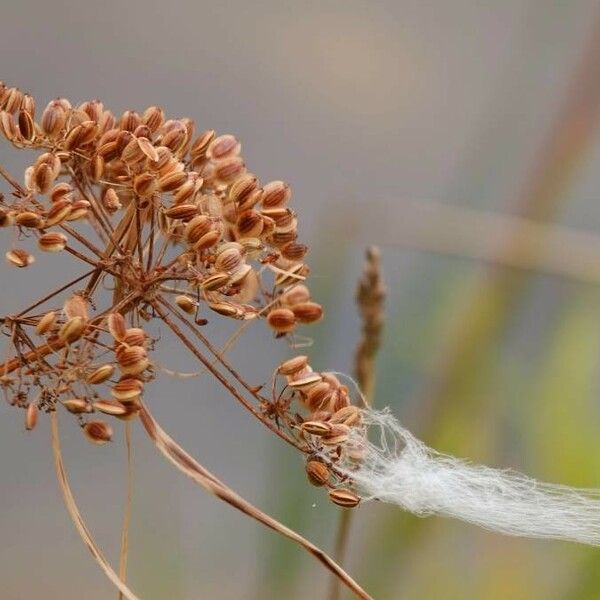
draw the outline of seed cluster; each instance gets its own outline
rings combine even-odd
[[[98,416],[103,414],[123,420],[134,418],[142,408],[141,399],[145,386],[156,376],[149,354],[155,343],[145,324],[160,318],[183,343],[254,415],[309,456],[306,470],[311,483],[328,486],[332,500],[342,506],[356,506],[359,497],[342,488],[334,466],[343,456],[358,458],[359,450],[347,442],[350,428],[360,426],[360,410],[351,405],[347,390],[333,374],[313,372],[304,356],[282,363],[276,373],[286,381],[280,396],[267,400],[259,394],[260,387],[247,385],[199,331],[213,316],[241,320],[264,320],[276,337],[294,337],[299,326],[318,322],[323,316],[323,308],[313,300],[305,281],[310,271],[304,260],[308,247],[297,240],[298,217],[290,207],[291,189],[283,180],[263,183],[245,167],[240,143],[232,134],[218,135],[211,129],[197,134],[190,118],[169,119],[158,105],[116,116],[97,99],[74,105],[64,97],[49,102],[37,120],[34,98],[0,82],[0,131],[14,147],[38,152],[20,183],[0,166],[0,175],[13,187],[10,194],[0,195],[0,226],[13,229],[12,244],[6,251],[6,261],[17,268],[28,268],[36,257],[28,242],[33,239],[41,252],[68,254],[92,268],[90,272],[52,292],[18,314],[2,317],[3,333],[8,337],[15,356],[0,366],[0,383],[10,404],[24,409],[26,429],[34,429],[39,410],[52,411],[61,406],[77,417],[88,439],[100,445],[112,439],[112,425]],[[252,397],[250,402],[240,397],[226,377],[215,371],[203,352],[212,353],[219,364]],[[57,298],[76,283],[85,281],[85,285],[56,306]],[[302,407],[305,416],[293,413],[292,403]]]

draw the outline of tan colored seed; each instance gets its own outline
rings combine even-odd
[[[221,182],[226,184],[232,182],[245,173],[245,166],[244,162],[240,157],[232,156],[219,161],[215,164],[214,173],[216,179]]]
[[[198,215],[198,206],[194,204],[178,204],[166,210],[165,213],[169,218],[175,219],[179,219],[185,222],[187,222],[191,220]]]
[[[245,319],[245,314],[244,310],[240,307],[230,303],[224,302],[217,302],[215,303],[208,303],[208,307],[215,312],[223,316],[238,319]]]
[[[240,153],[241,145],[233,135],[229,134],[225,134],[214,139],[209,145],[206,152],[207,159],[216,160],[220,160],[232,156],[236,156]]]
[[[286,333],[291,332],[294,328],[296,323],[296,319],[293,312],[291,310],[284,308],[278,308],[271,311],[267,317],[267,321],[270,327],[279,333]]]
[[[128,410],[125,406],[116,400],[100,400],[93,403],[93,408],[98,411],[108,415],[115,416],[121,416],[127,414]]]
[[[305,403],[312,412],[327,408],[328,404],[333,392],[332,387],[326,382],[322,381],[312,387],[307,394]]]
[[[25,211],[16,215],[15,220],[16,224],[23,227],[34,228],[39,228],[42,223],[42,217],[38,214],[34,212],[29,211]]]
[[[157,106],[151,106],[145,110],[142,116],[142,122],[149,128],[152,133],[154,133],[161,127],[164,122],[164,114],[161,108]]]
[[[232,245],[228,244],[220,248],[217,252],[215,262],[215,269],[219,271],[234,272],[241,266],[244,260],[241,251],[241,246],[238,244]]]
[[[59,331],[58,336],[60,340],[66,343],[71,343],[79,339],[84,333],[86,326],[85,320],[80,316],[76,316],[71,318],[63,324]]]
[[[25,250],[15,248],[6,252],[5,256],[8,263],[19,268],[23,268],[28,266],[35,262],[35,257]]]
[[[158,187],[157,181],[155,175],[149,172],[145,172],[135,177],[133,184],[134,193],[141,197],[149,197],[157,191]]]
[[[114,365],[110,364],[105,364],[98,367],[88,375],[86,379],[87,383],[92,384],[100,384],[104,382],[110,378],[113,374],[115,369]]]
[[[38,413],[38,408],[36,404],[32,402],[28,406],[26,410],[25,417],[25,430],[30,431],[34,429],[37,423]]]
[[[123,378],[111,388],[111,393],[115,399],[123,403],[132,402],[138,398],[142,392],[144,386],[143,382],[135,378]]]
[[[294,242],[289,243],[284,245],[281,249],[282,256],[287,259],[293,261],[298,261],[302,260],[308,251],[308,247],[307,245]]]
[[[127,329],[125,320],[123,316],[119,313],[110,313],[107,318],[107,325],[110,333],[116,341],[121,341],[125,337]]]
[[[92,407],[85,399],[81,398],[73,398],[69,399],[66,399],[62,401],[63,406],[70,412],[74,414],[80,414],[84,413],[91,412]]]
[[[328,482],[330,474],[328,467],[322,462],[314,460],[309,460],[305,466],[306,473],[310,483],[318,487],[325,485]]]
[[[295,304],[292,308],[293,313],[300,323],[310,324],[320,320],[323,316],[323,308],[318,303],[310,302],[301,303]]]
[[[107,188],[104,193],[102,197],[102,203],[103,205],[109,213],[113,213],[123,207],[116,192],[113,188]]]
[[[127,329],[124,335],[122,341],[126,344],[132,346],[144,346],[147,340],[147,336],[143,329],[135,327]]]
[[[84,296],[80,293],[74,293],[66,299],[63,305],[63,310],[67,318],[78,316],[87,321],[88,319],[88,302]]]
[[[66,111],[59,101],[51,101],[43,111],[41,123],[42,129],[47,136],[52,139],[57,138],[67,122],[67,113]]]
[[[334,413],[331,418],[330,422],[333,424],[343,424],[352,427],[360,424],[361,420],[361,413],[359,408],[355,406],[345,406]]]
[[[143,372],[148,367],[149,363],[146,351],[142,346],[118,346],[116,353],[117,361],[122,372],[129,375],[137,375]]]
[[[323,436],[322,440],[324,444],[332,446],[342,444],[348,440],[349,432],[350,430],[348,426],[339,423],[337,424],[332,424],[330,432],[324,436]]]
[[[193,158],[196,159],[203,158],[206,154],[207,149],[210,143],[215,137],[215,130],[206,130],[198,136],[193,144],[190,152]]]
[[[90,421],[84,425],[84,432],[89,441],[98,445],[102,445],[110,441],[113,433],[112,428],[109,424],[103,421]]]
[[[204,235],[193,245],[193,249],[197,252],[207,249],[213,246],[220,240],[221,236],[220,231],[212,230]]]
[[[228,273],[217,273],[212,275],[201,281],[200,286],[203,290],[208,291],[214,291],[220,289],[229,283],[230,277]]]
[[[53,203],[47,215],[44,225],[44,227],[50,227],[58,224],[67,219],[71,211],[72,205],[70,201],[66,198],[63,198]]]
[[[278,368],[279,373],[283,375],[291,375],[300,371],[305,368],[308,364],[308,357],[304,355],[300,355],[289,359],[280,364]]]
[[[264,193],[262,200],[262,205],[266,208],[271,208],[283,206],[288,202],[291,196],[291,190],[288,184],[282,181],[273,181],[266,184],[263,189]]]
[[[67,236],[60,232],[47,232],[38,238],[38,245],[41,250],[47,252],[58,252],[62,250],[67,246]]]
[[[254,174],[246,173],[234,181],[229,191],[229,198],[234,202],[238,204],[244,204],[245,198],[259,187],[259,183],[258,179]]]
[[[195,300],[189,296],[185,295],[178,295],[175,299],[176,304],[185,312],[189,314],[193,314],[196,312],[197,304]]]
[[[260,236],[264,228],[264,220],[260,213],[252,209],[250,209],[243,212],[239,217],[237,221],[237,229],[240,236],[245,237],[252,237],[256,238]]]
[[[337,505],[346,508],[353,508],[357,506],[360,502],[360,497],[353,492],[347,489],[334,489],[329,491],[329,497],[332,502]]]
[[[50,331],[54,326],[56,322],[56,313],[53,311],[49,311],[39,320],[36,326],[36,333],[39,335],[44,335]]]
[[[80,199],[73,202],[68,216],[66,220],[69,221],[75,221],[87,216],[90,204],[87,200]]]
[[[171,192],[175,191],[187,182],[187,174],[183,171],[173,171],[164,175],[159,179],[158,183],[159,189],[163,192]]]
[[[300,430],[304,433],[320,437],[326,435],[331,431],[331,427],[328,423],[317,421],[306,421],[300,425]]]
[[[191,220],[186,226],[184,235],[188,243],[192,245],[196,243],[199,239],[210,231],[212,227],[212,221],[207,215],[198,215]]]
[[[35,127],[33,119],[31,115],[26,110],[20,110],[18,117],[18,127],[21,134],[24,140],[28,141],[32,141],[35,136]]]
[[[289,387],[307,393],[314,386],[319,383],[322,379],[321,375],[317,373],[312,373],[305,376],[293,380],[288,383]]]

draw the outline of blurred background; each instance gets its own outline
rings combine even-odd
[[[413,1],[232,2],[111,0],[100,3],[18,1],[3,3],[0,27],[0,78],[33,94],[41,107],[58,95],[76,102],[98,97],[116,113],[159,103],[172,116],[191,116],[199,127],[239,136],[249,168],[263,180],[284,179],[292,185],[302,240],[310,245],[311,289],[327,310],[327,321],[309,331],[315,341],[309,353],[315,368],[350,371],[359,328],[353,295],[367,245],[380,246],[388,293],[384,344],[378,360],[376,405],[389,405],[406,426],[435,448],[496,466],[513,467],[545,480],[600,488],[600,137],[600,4],[591,0]],[[325,598],[329,578],[312,557],[204,493],[166,464],[136,427],[134,443],[135,477],[129,582],[143,600]],[[511,539],[437,517],[421,520],[384,505],[368,504],[357,510],[346,567],[378,599],[599,598],[600,552],[568,543]],[[162,375],[145,397],[166,429],[197,458],[243,495],[327,549],[332,549],[339,511],[305,481],[301,459],[251,418],[207,377],[183,381]],[[98,600],[117,596],[75,533],[55,481],[46,418],[32,434],[23,432],[22,413],[0,406],[0,597],[4,600],[47,598]],[[125,491],[125,453],[121,432],[109,447],[91,448],[71,421],[63,425],[65,459],[75,494],[97,540],[116,564]],[[41,257],[26,273],[1,265],[0,312],[6,314],[65,277],[51,257]],[[260,384],[292,350],[259,327],[251,329],[229,356],[249,379]],[[192,372],[196,365],[174,342],[164,341],[160,359],[166,367]],[[21,158],[5,143],[0,149],[0,162],[18,172]]]

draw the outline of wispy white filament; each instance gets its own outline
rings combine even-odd
[[[457,518],[497,532],[516,536],[563,539],[600,546],[600,490],[571,488],[566,486],[542,483],[514,471],[489,468],[441,454],[429,448],[401,426],[388,411],[367,410],[365,415],[369,429],[378,428],[380,435],[371,437],[376,443],[368,442],[365,449],[364,461],[358,470],[348,471],[365,497],[395,504],[420,516],[438,514]],[[365,444],[357,437],[356,444]]]

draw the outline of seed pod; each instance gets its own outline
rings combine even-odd
[[[327,382],[321,381],[312,387],[307,394],[305,403],[308,408],[312,412],[324,409],[328,407],[328,404],[333,392],[332,388]]]
[[[2,100],[0,106],[9,113],[13,113],[17,111],[21,106],[23,99],[23,93],[19,89],[15,87],[11,87],[6,90],[2,96]]]
[[[72,205],[70,201],[65,198],[53,203],[46,217],[44,227],[47,228],[61,223],[68,217],[71,211]]]
[[[76,316],[71,318],[63,324],[59,331],[58,336],[61,341],[65,343],[71,343],[79,339],[84,333],[86,326],[85,320],[80,316]]]
[[[142,122],[149,128],[152,133],[154,133],[161,127],[164,122],[164,114],[161,108],[157,106],[151,106],[145,110],[142,116]]]
[[[15,223],[20,226],[24,227],[33,228],[39,228],[42,223],[42,217],[38,214],[34,212],[29,211],[25,211],[16,215],[15,219]]]
[[[50,199],[53,204],[65,200],[71,202],[71,195],[73,191],[71,185],[65,182],[60,182],[55,185],[49,193]]]
[[[116,341],[121,341],[125,337],[127,329],[125,320],[123,316],[119,313],[110,313],[107,318],[107,325],[110,333]]]
[[[243,309],[240,307],[231,303],[225,302],[217,302],[213,303],[208,303],[208,307],[213,311],[223,316],[238,319],[243,319],[245,315]]]
[[[322,379],[321,375],[317,373],[311,373],[290,381],[288,384],[290,388],[307,393],[308,393],[310,389],[321,381]],[[303,372],[299,372],[299,374]]]
[[[341,424],[333,424],[329,433],[322,437],[323,443],[327,445],[333,446],[342,444],[348,440],[350,430],[348,426]]]
[[[262,206],[266,208],[273,208],[285,205],[289,200],[291,196],[291,190],[288,184],[282,181],[273,181],[266,184],[263,189],[264,193],[262,200]]]
[[[244,260],[241,251],[242,247],[236,243],[222,245],[217,252],[214,266],[217,271],[224,271],[232,272],[237,270],[242,264]]]
[[[80,199],[73,202],[68,216],[66,220],[69,221],[75,221],[87,216],[90,204],[87,200]]]
[[[191,220],[186,226],[184,233],[186,240],[190,245],[194,245],[199,239],[210,231],[212,227],[212,221],[207,215],[198,215]]]
[[[279,333],[286,333],[290,332],[294,329],[296,322],[294,314],[291,310],[284,308],[277,308],[269,312],[267,317],[267,321],[270,327]]]
[[[26,410],[25,417],[25,430],[30,431],[34,429],[37,423],[38,412],[38,408],[36,404],[32,402],[28,406]]]
[[[206,152],[207,159],[216,160],[220,160],[232,156],[237,156],[241,150],[241,145],[233,135],[229,134],[225,134],[214,139],[209,145]]]
[[[47,232],[41,236],[38,240],[38,245],[41,250],[47,252],[59,252],[65,248],[68,241],[66,235],[60,232]]]
[[[87,383],[94,385],[103,383],[110,378],[113,374],[115,369],[114,365],[110,364],[105,364],[98,367],[87,376],[86,379]]]
[[[123,338],[122,342],[130,346],[143,346],[146,344],[147,338],[146,334],[143,329],[135,327],[127,328],[127,329]]]
[[[87,321],[88,319],[88,302],[82,293],[74,293],[66,299],[63,305],[63,310],[67,318],[69,319],[73,317],[78,316]]]
[[[141,407],[137,402],[138,401],[134,401],[124,405],[125,413],[116,415],[113,415],[118,419],[124,421],[129,421],[135,418],[139,414]]]
[[[18,117],[18,127],[20,132],[23,139],[27,141],[32,141],[35,136],[35,127],[32,116],[25,110],[20,110]]]
[[[137,378],[123,378],[112,387],[111,392],[112,396],[117,400],[123,403],[129,403],[135,401],[143,391],[144,385],[142,381]]]
[[[81,398],[70,398],[62,401],[63,406],[70,412],[74,414],[79,414],[91,412],[92,407],[85,399]]]
[[[221,236],[221,232],[217,230],[212,230],[204,235],[193,245],[193,249],[197,252],[207,249],[213,246],[220,240]]]
[[[22,249],[15,248],[8,251],[5,255],[7,261],[10,264],[17,267],[22,268],[26,267],[32,264],[35,260],[34,256],[28,252]]]
[[[281,249],[281,253],[283,257],[294,262],[302,260],[308,251],[308,246],[294,242],[289,243],[284,245]]]
[[[200,287],[205,291],[215,291],[220,289],[229,283],[230,277],[228,273],[217,273],[210,276],[200,282]]]
[[[122,206],[118,196],[116,192],[113,188],[107,188],[104,193],[102,197],[102,203],[106,210],[111,214],[122,208]]]
[[[116,358],[122,373],[130,375],[137,375],[143,372],[148,367],[149,363],[146,351],[142,346],[118,346],[116,353]]]
[[[214,171],[214,175],[217,180],[223,184],[227,184],[232,182],[245,173],[246,170],[244,161],[240,157],[232,156],[219,161],[215,164]]]
[[[238,218],[237,223],[237,228],[238,234],[242,237],[260,237],[261,234],[264,228],[264,220],[260,213],[252,209],[244,211]]]
[[[317,421],[304,421],[300,426],[300,430],[304,433],[320,437],[326,435],[331,431],[331,427],[328,423]]]
[[[126,414],[128,410],[124,405],[119,402],[115,400],[100,400],[93,403],[93,408],[98,411],[108,415],[115,416],[121,416]]]
[[[165,213],[169,218],[183,220],[181,221],[187,222],[191,220],[198,215],[199,210],[197,205],[193,204],[178,204],[166,210]]]
[[[347,489],[334,489],[329,491],[329,497],[332,502],[337,505],[346,508],[353,508],[357,506],[360,502],[361,498],[353,492]]]
[[[323,317],[323,308],[319,304],[312,302],[302,302],[294,305],[291,310],[300,323],[309,324],[318,321]]]
[[[56,314],[54,311],[50,311],[41,317],[36,326],[36,333],[39,335],[44,335],[50,331],[54,326],[56,322]]]
[[[352,427],[360,424],[361,420],[361,413],[359,408],[355,406],[345,406],[337,411],[333,414],[330,421],[332,424],[336,424],[340,423],[349,426],[347,427]]]
[[[280,364],[278,368],[278,372],[282,375],[291,375],[300,371],[304,369],[308,364],[308,357],[304,355],[300,355],[289,359]]]
[[[139,196],[145,198],[150,196],[156,192],[158,188],[157,180],[154,174],[149,172],[145,172],[136,176],[133,183],[134,192]]]
[[[56,100],[49,103],[43,112],[41,122],[42,129],[47,136],[52,139],[56,139],[60,134],[66,123],[67,117],[66,111],[59,101]]]
[[[167,147],[174,153],[178,153],[187,142],[188,132],[184,124],[180,121],[172,120],[174,121],[167,121],[163,128],[167,130],[160,140],[161,145]]]
[[[89,441],[98,445],[102,445],[110,441],[113,433],[112,428],[109,424],[103,421],[90,421],[84,425],[84,432]]]
[[[190,152],[192,157],[196,160],[200,159],[205,157],[208,146],[215,136],[215,130],[206,130],[197,137],[191,148]]]
[[[238,204],[238,205],[244,203],[245,198],[259,187],[259,181],[255,174],[246,173],[234,181],[229,191],[229,196],[230,200]]]
[[[322,462],[314,460],[309,460],[305,466],[306,473],[310,483],[318,487],[325,485],[328,482],[330,474],[328,467]]]
[[[34,169],[33,176],[34,181],[36,186],[40,193],[45,194],[50,188],[55,178],[52,168],[47,164],[42,164]]]
[[[194,314],[196,311],[197,305],[196,301],[189,296],[185,295],[178,295],[175,299],[175,303],[185,312],[189,314]]]
[[[126,131],[133,132],[142,122],[142,120],[138,113],[134,111],[128,110],[123,113],[119,121],[120,128]]]
[[[183,171],[172,171],[160,177],[158,183],[159,189],[163,192],[171,192],[175,191],[183,185],[187,180],[187,174]]]

